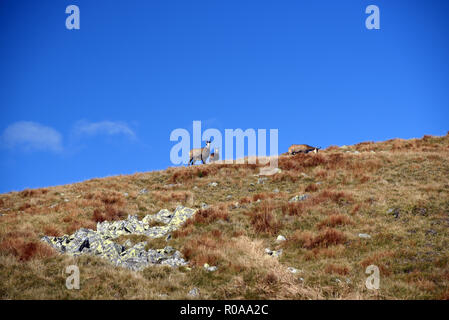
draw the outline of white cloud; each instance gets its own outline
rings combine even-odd
[[[132,139],[136,137],[135,133],[126,123],[120,122],[107,121],[95,122],[80,121],[75,125],[74,130],[75,134],[82,135],[95,135],[99,134],[114,135],[124,135]]]
[[[54,129],[50,127],[44,126],[38,123],[29,121],[20,121],[12,124],[5,129],[0,140],[5,147],[14,148],[21,148],[28,151],[39,150],[49,150],[55,152],[62,151],[62,135]]]

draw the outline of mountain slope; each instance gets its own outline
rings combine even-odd
[[[199,298],[228,299],[296,299],[325,298],[436,299],[449,298],[449,135],[441,137],[428,136],[409,140],[395,139],[378,143],[366,142],[352,146],[330,147],[317,154],[282,155],[279,159],[280,174],[260,178],[258,165],[244,164],[213,164],[172,168],[160,171],[90,180],[76,184],[0,194],[0,298],[5,299],[77,298],[86,299],[185,299],[192,288],[198,288]],[[163,238],[152,239],[141,236],[122,236],[118,241],[147,241],[148,248],[162,248],[169,245],[182,252],[190,267],[171,268],[166,266],[153,266],[137,272],[115,267],[103,259],[91,256],[72,257],[60,254],[39,239],[44,235],[57,236],[73,233],[83,227],[95,230],[97,222],[124,219],[130,214],[138,214],[139,220],[164,208],[172,210],[179,205],[200,209],[167,241]],[[67,290],[65,268],[73,263],[80,267],[81,290]],[[367,290],[365,268],[375,264],[380,270],[380,290]],[[266,254],[265,248],[283,251],[278,258]],[[205,263],[218,268],[211,273],[203,267]],[[286,241],[275,241],[279,234],[285,236]],[[288,201],[297,195],[297,201]]]

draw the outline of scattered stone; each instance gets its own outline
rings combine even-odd
[[[178,250],[171,255],[175,248],[168,246],[163,249],[153,249],[145,250],[146,242],[141,242],[134,245],[130,242],[121,245],[113,241],[117,237],[130,234],[145,235],[151,238],[159,238],[177,229],[188,219],[195,213],[194,209],[178,206],[173,213],[165,209],[160,210],[156,215],[148,215],[139,221],[136,215],[129,215],[127,220],[112,221],[112,222],[105,221],[97,224],[97,230],[82,228],[77,231],[72,235],[64,235],[60,237],[56,237],[44,236],[41,240],[47,243],[61,253],[68,254],[72,256],[78,256],[82,254],[88,254],[102,257],[110,261],[113,265],[122,267],[137,271],[141,270],[152,264],[162,264],[174,267],[187,265],[187,263],[182,257],[182,255]],[[149,223],[155,221],[165,224],[162,226],[151,227]]]
[[[265,181],[269,179],[267,178],[263,177],[265,178],[259,178],[257,182],[259,184],[264,184]]]
[[[427,216],[427,209],[425,208],[414,208],[413,211],[414,214],[418,214],[422,216]]]
[[[200,207],[202,208],[200,209],[205,209],[209,208],[209,204],[208,206],[207,204],[203,202],[204,203],[201,203]]]
[[[363,233],[359,233],[358,236],[361,238],[366,239],[370,239],[371,237],[371,235]]]
[[[255,186],[255,184],[254,183],[250,183],[250,186]]]
[[[286,268],[288,269],[288,271],[294,274],[298,273],[298,269],[291,267]]]
[[[69,202],[69,199],[64,199],[64,202]]]
[[[188,296],[194,297],[198,297],[199,295],[199,290],[195,287],[189,291]]]
[[[275,193],[279,193],[279,189],[277,188],[272,191]]]
[[[212,187],[215,187],[219,184],[216,182],[212,182],[208,184],[208,185]]]
[[[129,195],[129,194],[125,192],[124,195],[126,197],[130,196]]]
[[[271,255],[274,257],[279,257],[282,253],[283,250],[282,249],[278,249],[280,250],[273,251]]]
[[[193,189],[195,190],[200,189],[196,186],[194,186]]]
[[[165,240],[167,241],[171,240],[172,237],[171,234],[168,234]]]
[[[398,219],[400,214],[400,210],[396,208],[395,209],[391,209],[391,208],[387,210],[387,214],[392,214],[396,220],[397,219]]]
[[[147,194],[148,192],[149,191],[145,188],[144,188],[140,190],[139,193],[140,194]]]
[[[427,230],[425,234],[428,235],[430,235],[434,236],[438,233],[434,230],[432,229],[428,229],[430,230]]]
[[[305,173],[301,173],[301,175],[305,178],[310,178],[310,176],[309,176]]]
[[[277,239],[276,240],[277,242],[281,242],[286,241],[286,238],[282,235],[278,235]]]
[[[229,195],[225,198],[228,199],[232,199],[234,197],[231,195]]]
[[[281,249],[273,251],[268,248],[265,248],[265,253],[271,256],[275,257],[279,257],[282,253],[283,250]]]
[[[360,154],[360,152],[358,151],[354,151],[353,154]]]
[[[341,283],[342,281],[340,279],[336,278],[333,280],[338,283]]]
[[[209,266],[209,264],[205,263],[203,267],[205,267],[203,268],[210,272],[213,272],[217,270],[217,267],[215,266]]]
[[[306,199],[310,197],[306,194],[302,194],[304,195],[297,195],[290,199],[289,202],[297,202],[306,200]]]

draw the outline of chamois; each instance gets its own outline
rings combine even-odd
[[[292,155],[296,154],[297,153],[307,153],[311,152],[318,153],[318,150],[322,148],[320,147],[314,147],[309,145],[303,144],[299,145],[291,145],[288,150],[288,153]]]
[[[197,160],[201,160],[204,165],[205,163],[205,162],[209,156],[210,152],[210,147],[211,141],[206,141],[206,147],[201,148],[197,148],[190,150],[189,156],[190,155],[189,165],[193,165]]]

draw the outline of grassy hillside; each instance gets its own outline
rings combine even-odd
[[[378,143],[367,142],[345,147],[330,147],[317,154],[281,155],[279,161],[280,173],[264,178],[258,176],[258,165],[209,164],[91,180],[75,184],[0,194],[0,299],[184,299],[192,288],[197,288],[202,299],[449,299],[449,135],[442,137],[425,136],[421,139],[404,140],[396,139]],[[44,235],[58,236],[73,233],[81,227],[94,229],[99,221],[125,219],[128,214],[136,214],[141,218],[165,208],[172,210],[179,204],[200,209],[182,228],[174,232],[168,244],[181,252],[190,263],[190,267],[171,268],[166,266],[153,266],[137,272],[111,266],[106,260],[91,256],[72,257],[59,254],[39,239]],[[68,290],[65,286],[65,266],[78,264],[81,274],[81,290]],[[380,268],[380,290],[370,290],[365,288],[365,268],[373,263]],[[167,245],[165,238],[152,239],[141,236],[131,241],[147,240],[149,248],[162,248]],[[279,258],[267,255],[264,248],[283,251]],[[292,197],[304,194],[308,196],[304,201],[288,202]],[[204,263],[218,267],[216,271],[209,272],[203,268]],[[287,241],[276,242],[277,235],[284,235]],[[360,238],[360,233],[367,234],[372,238]],[[288,267],[298,269],[297,273],[289,272]],[[210,206],[201,210],[203,204]]]

